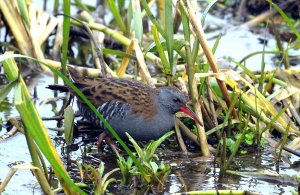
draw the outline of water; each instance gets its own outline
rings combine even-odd
[[[189,157],[184,157],[181,153],[177,163],[181,165],[174,170],[172,175],[170,176],[169,185],[169,192],[178,192],[216,189],[223,190],[227,189],[236,190],[244,190],[261,194],[290,194],[291,190],[297,189],[297,185],[296,181],[286,181],[280,180],[279,182],[276,178],[259,175],[233,175],[229,174],[223,178],[219,178],[219,163],[214,163],[213,158]],[[266,150],[254,154],[250,154],[236,157],[233,163],[230,167],[229,170],[244,172],[249,172],[253,173],[257,172],[272,173],[276,173],[276,167],[274,163],[274,157]],[[299,174],[299,168],[293,169],[292,166],[285,163],[281,163],[282,168],[278,169],[280,174],[295,175]],[[299,163],[299,157],[296,161],[291,162],[295,164]]]

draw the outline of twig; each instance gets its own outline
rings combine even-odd
[[[257,16],[253,19],[239,26],[242,28],[248,28],[253,26],[257,24],[266,20],[278,12],[274,9],[272,9],[270,10],[265,12]],[[284,9],[288,6],[289,2],[285,2],[278,6],[282,9]]]
[[[178,123],[175,121],[175,131],[177,139],[178,142],[181,149],[184,153],[187,153],[187,149],[183,140],[180,130]]]
[[[200,146],[200,144],[197,138],[197,136],[190,131],[189,128],[188,128],[177,118],[176,117],[175,121],[180,127],[181,130],[184,134],[186,136],[197,145]]]
[[[55,116],[51,117],[42,117],[43,122],[44,121],[57,120],[62,120],[65,118],[62,116]],[[76,117],[82,116],[79,114],[75,114],[75,118]]]
[[[300,152],[299,152],[295,150],[293,150],[285,146],[284,145],[283,149],[288,152],[297,156],[300,157]]]
[[[18,130],[14,125],[8,132],[0,136],[0,142],[4,141],[13,136],[17,133]]]
[[[241,19],[241,17],[245,15],[246,10],[247,0],[241,0],[238,10],[236,16],[237,14],[237,19]]]

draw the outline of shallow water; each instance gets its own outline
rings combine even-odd
[[[181,164],[180,168],[176,168],[176,174],[173,174],[173,179],[170,179],[170,192],[203,190],[216,189],[246,190],[250,192],[256,192],[262,194],[289,194],[291,190],[297,188],[297,184],[288,182],[278,181],[271,177],[266,177],[250,175],[246,175],[238,176],[229,174],[222,178],[219,178],[219,163],[214,164],[213,159],[208,159],[199,157],[183,158],[179,158]],[[256,172],[261,171],[265,173],[276,173],[276,169],[274,165],[274,158],[269,152],[263,151],[256,154],[251,154],[242,156],[238,156],[228,170],[241,171],[245,171]],[[280,168],[278,173],[282,174],[295,175],[299,172],[299,168],[295,169],[288,168],[288,163],[280,166],[286,166],[286,168]],[[298,161],[294,161],[293,164],[299,163],[299,158]],[[184,181],[183,185],[181,181],[179,180]]]

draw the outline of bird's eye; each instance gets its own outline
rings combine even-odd
[[[176,103],[181,101],[177,98],[175,98],[174,97],[173,102],[177,102]]]

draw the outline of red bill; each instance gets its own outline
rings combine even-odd
[[[203,126],[203,125],[200,120],[193,111],[189,108],[185,106],[181,106],[180,109],[180,110],[189,116],[196,122],[200,125]]]

